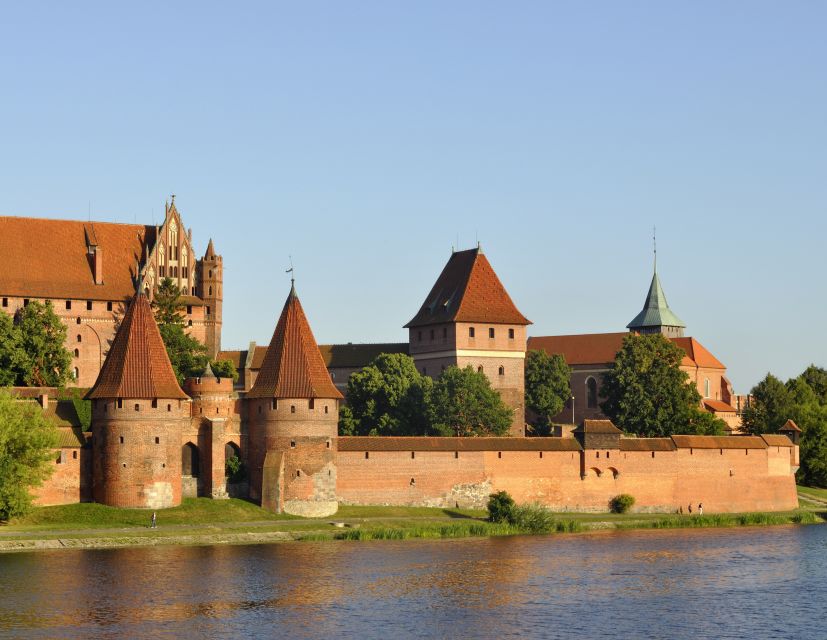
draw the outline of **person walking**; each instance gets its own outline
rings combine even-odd
[[[690,516],[692,513],[692,505],[691,502],[688,506],[688,512]]]
[[[699,515],[703,516],[703,507],[702,503],[699,503],[698,508]]]
[[[157,514],[154,510],[151,517],[151,528],[157,528]]]

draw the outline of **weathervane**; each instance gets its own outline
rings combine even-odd
[[[656,226],[653,226],[653,240],[654,262],[654,268],[656,272],[657,264],[657,256],[656,233]]]
[[[290,263],[290,268],[286,270],[286,273],[290,273],[291,275],[291,286],[295,285],[294,284],[294,269],[292,261],[292,256],[288,256]]]

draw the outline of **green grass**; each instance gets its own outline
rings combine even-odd
[[[9,521],[9,528],[22,529],[80,529],[148,526],[152,511],[144,509],[125,509],[110,507],[95,503],[80,503],[76,504],[35,508],[29,515]],[[218,523],[228,523],[292,519],[298,517],[271,513],[252,503],[240,499],[216,500],[205,498],[185,498],[179,507],[157,510],[158,525],[208,525]]]
[[[487,514],[486,510],[464,509],[452,509],[428,507],[394,506],[362,506],[340,505],[334,518],[349,518],[402,517],[409,518],[414,517],[485,518]]]
[[[813,497],[822,500],[827,500],[827,489],[821,488],[806,487],[799,485],[797,487],[798,493],[806,497]]]
[[[823,523],[825,519],[810,511],[802,510],[797,512],[767,513],[762,512],[738,514],[716,514],[700,516],[671,516],[645,521],[620,523],[616,524],[618,529],[634,529],[647,528],[660,529],[683,528],[708,528],[750,526],[762,526],[788,524],[810,524]]]

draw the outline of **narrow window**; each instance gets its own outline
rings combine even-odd
[[[509,339],[514,339],[515,336],[514,329],[509,327],[508,334]]]
[[[126,468],[127,464],[126,466],[126,463],[123,463],[123,468]]]
[[[710,383],[709,379],[705,379],[705,393],[704,397],[709,399],[710,395]]]
[[[331,442],[328,440],[326,443],[326,448],[328,448],[329,449],[331,445]]]
[[[493,339],[495,336],[495,330],[492,326],[492,328],[489,328],[489,339]]]
[[[156,436],[155,439],[155,445],[160,444],[160,438]]]
[[[158,400],[159,399],[155,398],[153,400],[152,398],[151,407],[154,408],[158,408]]]
[[[107,303],[107,311],[112,311],[113,307],[112,303],[113,302],[109,301]]]
[[[5,296],[2,300],[2,307],[8,307],[8,298],[6,297]]]
[[[598,400],[598,395],[597,382],[593,377],[589,377],[586,381],[587,408],[597,408]]]
[[[275,398],[271,400],[271,410],[276,410],[277,408],[277,401]]]
[[[82,336],[79,334],[77,334],[76,339],[77,343],[81,343],[82,341]]]
[[[498,458],[502,458],[502,452],[498,452]]]
[[[78,380],[79,378],[79,371],[78,367],[75,367],[73,371],[73,374],[74,380]]]
[[[58,453],[55,462],[57,464],[61,464],[62,462],[63,451],[59,452]]]
[[[72,306],[71,304],[71,300],[67,300],[65,303],[65,307],[67,310],[71,310]]]
[[[87,310],[91,311],[93,308],[93,304],[91,300],[87,300],[86,306]]]
[[[479,373],[483,373],[484,371],[483,366],[479,365],[477,371]]]
[[[416,479],[412,478],[410,480],[410,486],[415,486],[415,480]]]
[[[79,357],[79,349],[74,349],[74,357]]]
[[[596,458],[600,458],[600,452],[598,452],[600,451],[596,452]]]
[[[192,314],[192,305],[187,305],[187,314]]]
[[[188,319],[188,325],[186,325],[190,327],[193,326],[193,322],[191,318],[189,321]]]
[[[653,450],[651,453],[651,457],[654,458],[655,458],[655,453]]]
[[[473,327],[469,327],[469,338],[474,338],[475,336],[475,328]]]
[[[77,459],[78,457],[78,453],[75,449],[75,451],[73,451],[73,459]]]
[[[210,315],[210,308],[208,305],[206,308],[206,315]]]
[[[212,289],[211,285],[208,289],[208,295],[211,296],[212,294]]]
[[[140,409],[140,406],[137,402],[134,406],[134,410],[137,411],[141,410]]]
[[[123,408],[122,400],[123,399],[119,398],[117,400],[117,408],[119,409]]]
[[[293,448],[297,447],[296,446],[296,442],[295,441],[291,441],[290,443],[290,447]]]
[[[76,319],[76,324],[80,325],[81,323],[81,319],[82,318],[78,317]]]
[[[327,414],[328,414],[329,410],[329,408],[326,404],[324,407],[324,413]]]
[[[29,302],[29,299],[24,299],[23,303],[24,307],[28,306]]]
[[[369,452],[366,451],[365,454],[365,459],[369,459]]]
[[[120,444],[123,444],[124,442],[124,437],[122,436],[120,436],[119,439]]]
[[[296,408],[295,405],[291,405],[291,414],[294,414],[296,412]]]
[[[412,451],[411,454],[411,459],[415,459],[415,452]]]
[[[606,457],[607,459],[610,458],[610,452],[607,451],[606,453]]]
[[[505,372],[504,366],[500,366],[498,370],[498,374],[501,376],[504,376]]]
[[[543,451],[539,452],[539,458],[542,459],[543,457],[543,452],[541,452]]]
[[[458,459],[459,455],[458,456],[458,451],[456,451],[454,452],[455,456],[454,454],[455,459]]]
[[[299,477],[301,476],[301,471],[299,470],[296,471],[296,476]]]
[[[168,404],[167,407],[167,411],[170,412],[171,412],[171,404]]]
[[[312,397],[309,401],[308,405],[310,410],[314,410],[315,408],[315,401]]]

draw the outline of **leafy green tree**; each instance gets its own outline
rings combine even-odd
[[[802,431],[800,446],[800,462],[799,479],[801,483],[806,485],[827,488],[827,404],[812,404],[799,407],[794,418]]]
[[[16,385],[21,373],[21,364],[27,359],[20,345],[19,331],[14,324],[13,318],[7,314],[0,312],[0,387]]]
[[[165,278],[158,285],[152,305],[154,310],[156,320],[171,363],[180,385],[185,378],[197,375],[205,368],[207,361],[206,346],[188,334],[185,329],[183,309],[185,305],[180,300],[181,292],[170,278]]]
[[[827,370],[812,364],[798,377],[809,386],[818,397],[821,403],[827,404]]]
[[[511,424],[513,411],[503,401],[498,393],[493,389],[484,373],[475,371],[468,365],[463,369],[451,367],[445,370],[435,383],[431,396],[430,414],[432,427],[440,435],[473,436],[499,436],[507,434]]]
[[[54,425],[46,418],[38,405],[33,402],[15,400],[7,390],[0,390],[0,519],[4,520],[25,514],[31,508],[32,498],[29,489],[40,484],[50,475],[54,468],[51,463],[57,443],[57,431]]]
[[[742,422],[744,429],[751,434],[774,433],[791,417],[792,404],[788,387],[773,375],[768,373],[751,391],[751,398],[750,405],[743,411]]]
[[[420,374],[410,356],[397,354],[381,354],[369,365],[351,375],[348,381],[347,403],[340,412],[340,432],[344,435],[384,435],[391,436],[414,435],[426,435],[431,432],[428,420],[428,403],[433,383],[431,379]]]
[[[547,428],[551,423],[551,419],[561,411],[571,394],[570,382],[571,370],[562,355],[558,354],[548,355],[545,351],[531,350],[527,353],[525,365],[525,396],[526,406],[537,415],[537,427]]]
[[[18,383],[27,386],[44,386],[61,387],[70,379],[71,355],[65,347],[67,332],[66,327],[55,313],[51,302],[42,303],[32,300],[29,304],[18,310],[15,319],[22,361],[19,370]]]
[[[705,435],[725,435],[727,426],[725,422],[711,413],[695,406],[690,413],[688,426],[683,432],[684,434]]]
[[[235,382],[239,379],[239,374],[234,364],[231,360],[213,360],[209,362],[214,373],[220,378],[230,378]]]
[[[617,354],[614,367],[604,375],[602,394],[606,399],[601,405],[603,412],[620,428],[624,431],[646,437],[662,437],[674,434],[692,432],[692,420],[708,420],[698,416],[700,395],[686,373],[679,368],[685,354],[680,348],[660,334],[639,335],[631,334],[624,338],[622,348]]]

